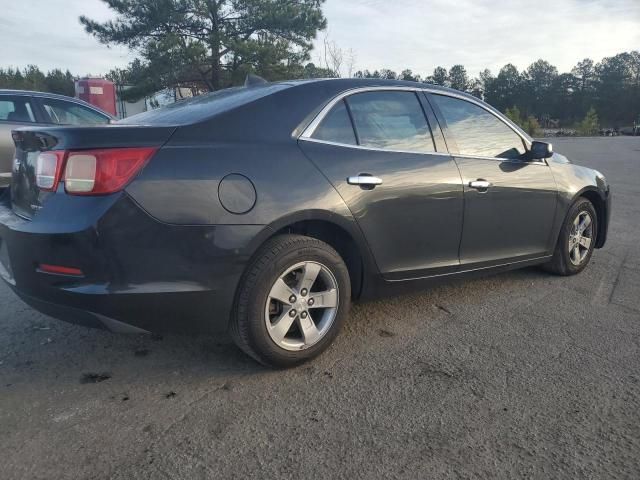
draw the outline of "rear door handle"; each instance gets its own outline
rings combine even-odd
[[[485,180],[480,179],[475,181],[471,181],[469,184],[470,187],[479,191],[487,191],[492,185],[490,182]]]
[[[360,174],[362,175],[348,177],[346,182],[350,185],[357,185],[363,187],[374,187],[382,184],[384,182],[378,177]]]

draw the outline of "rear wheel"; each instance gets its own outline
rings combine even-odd
[[[281,235],[270,240],[259,251],[250,265],[241,283],[231,324],[231,333],[237,345],[248,354],[261,363],[272,366],[287,367],[299,364],[318,355],[330,345],[337,334],[349,310],[351,285],[347,268],[339,254],[329,245],[316,239],[298,235]]]
[[[593,205],[589,200],[582,198],[571,207],[561,231],[552,260],[544,266],[546,270],[558,275],[568,276],[580,273],[588,265],[595,247],[597,231],[597,216]]]

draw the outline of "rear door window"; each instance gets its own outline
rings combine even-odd
[[[435,148],[430,128],[419,100],[414,92],[396,91],[378,91],[356,94],[348,97],[347,101],[350,108],[360,145],[379,149],[388,150],[414,152],[434,152]]]
[[[109,118],[104,115],[82,105],[57,99],[41,98],[40,100],[43,108],[50,119],[51,123],[63,125],[81,125],[104,124],[109,123]]]
[[[32,106],[30,101],[30,97],[26,96],[20,96],[2,95],[0,98],[0,121],[12,123],[33,123],[36,121]]]
[[[340,101],[326,116],[317,128],[312,136],[315,139],[330,142],[351,145],[357,145],[356,139],[352,123],[344,101]]]
[[[525,152],[524,142],[520,136],[504,122],[485,109],[468,101],[434,93],[433,97],[447,125],[447,133],[452,136],[461,155],[496,158],[515,159],[521,158]]]

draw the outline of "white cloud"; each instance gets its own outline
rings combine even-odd
[[[474,75],[487,66],[495,72],[506,63],[514,63],[520,70],[539,58],[547,59],[562,71],[568,71],[578,61],[586,57],[596,60],[624,51],[640,48],[640,0],[327,0],[324,8],[329,24],[329,37],[345,50],[351,48],[357,53],[357,69],[391,68],[397,72],[407,67],[423,75],[430,74],[437,65],[448,67],[461,62]],[[104,74],[114,67],[126,65],[135,56],[122,47],[107,48],[85,32],[77,19],[82,14],[100,20],[111,18],[113,13],[99,0],[0,0],[0,66],[20,66],[35,64],[45,70],[53,68],[69,69],[75,74]],[[317,61],[317,51],[312,58]]]

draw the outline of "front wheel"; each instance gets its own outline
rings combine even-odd
[[[233,340],[244,352],[265,365],[280,367],[291,367],[317,356],[329,346],[339,331],[349,310],[351,288],[348,270],[340,255],[329,245],[317,239],[298,235],[281,235],[269,240],[258,252],[249,266],[240,284],[230,330]]]
[[[597,231],[597,216],[593,204],[583,197],[572,206],[561,230],[554,254],[550,262],[543,267],[552,273],[565,276],[574,275],[585,269],[589,262],[595,247]]]

